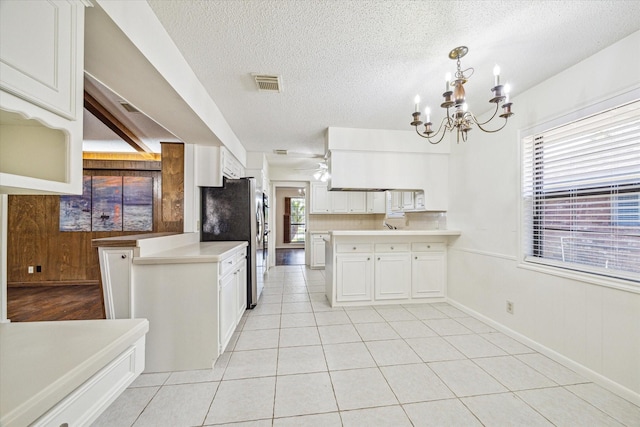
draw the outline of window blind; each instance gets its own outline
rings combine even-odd
[[[575,122],[524,138],[522,180],[524,247],[525,261],[533,262],[640,282],[640,101],[636,101]]]

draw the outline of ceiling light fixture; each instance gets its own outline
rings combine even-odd
[[[318,168],[313,175],[314,179],[316,180],[320,180],[321,182],[325,182],[328,180],[329,176],[328,167],[326,163],[318,163]]]
[[[479,122],[475,115],[468,110],[465,93],[464,85],[473,74],[474,68],[461,70],[460,59],[466,55],[468,51],[467,46],[461,46],[452,50],[449,54],[449,58],[457,61],[457,69],[453,81],[451,81],[451,73],[446,74],[446,91],[443,95],[444,101],[441,105],[447,112],[437,131],[433,131],[430,116],[431,112],[429,107],[425,108],[426,121],[424,122],[425,128],[422,133],[418,130],[418,126],[424,124],[420,119],[420,97],[416,94],[415,103],[415,110],[411,124],[415,128],[418,135],[427,139],[432,144],[437,144],[442,141],[447,131],[451,132],[455,129],[457,133],[457,141],[467,141],[467,133],[475,123],[480,130],[489,133],[499,132],[506,125],[508,118],[514,114],[510,111],[512,104],[509,100],[509,85],[500,85],[500,68],[496,65],[493,70],[494,76],[494,85],[491,89],[493,96],[488,102],[495,104],[495,110],[491,118],[484,122]],[[499,117],[506,119],[499,129],[490,130],[483,127],[494,119],[501,105],[503,112]],[[442,130],[442,134],[438,137]]]

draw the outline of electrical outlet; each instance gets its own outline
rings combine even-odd
[[[34,272],[34,266],[28,266],[28,274],[33,274]]]
[[[506,301],[506,309],[507,313],[512,314],[514,314],[514,303],[510,301]]]
[[[41,273],[42,272],[42,268],[39,264],[37,267],[36,265],[36,271],[37,273]]]

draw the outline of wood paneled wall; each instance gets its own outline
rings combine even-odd
[[[40,196],[10,195],[8,206],[7,279],[9,286],[59,285],[80,284],[99,284],[100,274],[97,251],[91,244],[91,239],[141,233],[137,232],[59,232],[60,196]],[[176,213],[183,209],[183,178],[176,176],[184,173],[184,152],[182,144],[162,144],[162,161],[116,161],[84,160],[85,175],[102,176],[150,176],[154,178],[154,219],[153,232],[183,232],[183,215]],[[165,198],[172,200],[168,205],[173,211],[169,216],[163,214],[163,202]],[[28,273],[28,266],[41,266],[41,272]],[[172,178],[163,183],[164,169],[171,171]]]

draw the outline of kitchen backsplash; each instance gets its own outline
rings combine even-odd
[[[361,215],[347,214],[342,215],[336,214],[310,214],[307,231],[353,230],[372,230],[384,228],[383,222],[385,218],[385,214],[365,214]],[[412,213],[406,213],[404,219],[388,219],[387,222],[395,226],[399,229],[431,230],[436,229],[446,229],[446,212],[414,212]]]

